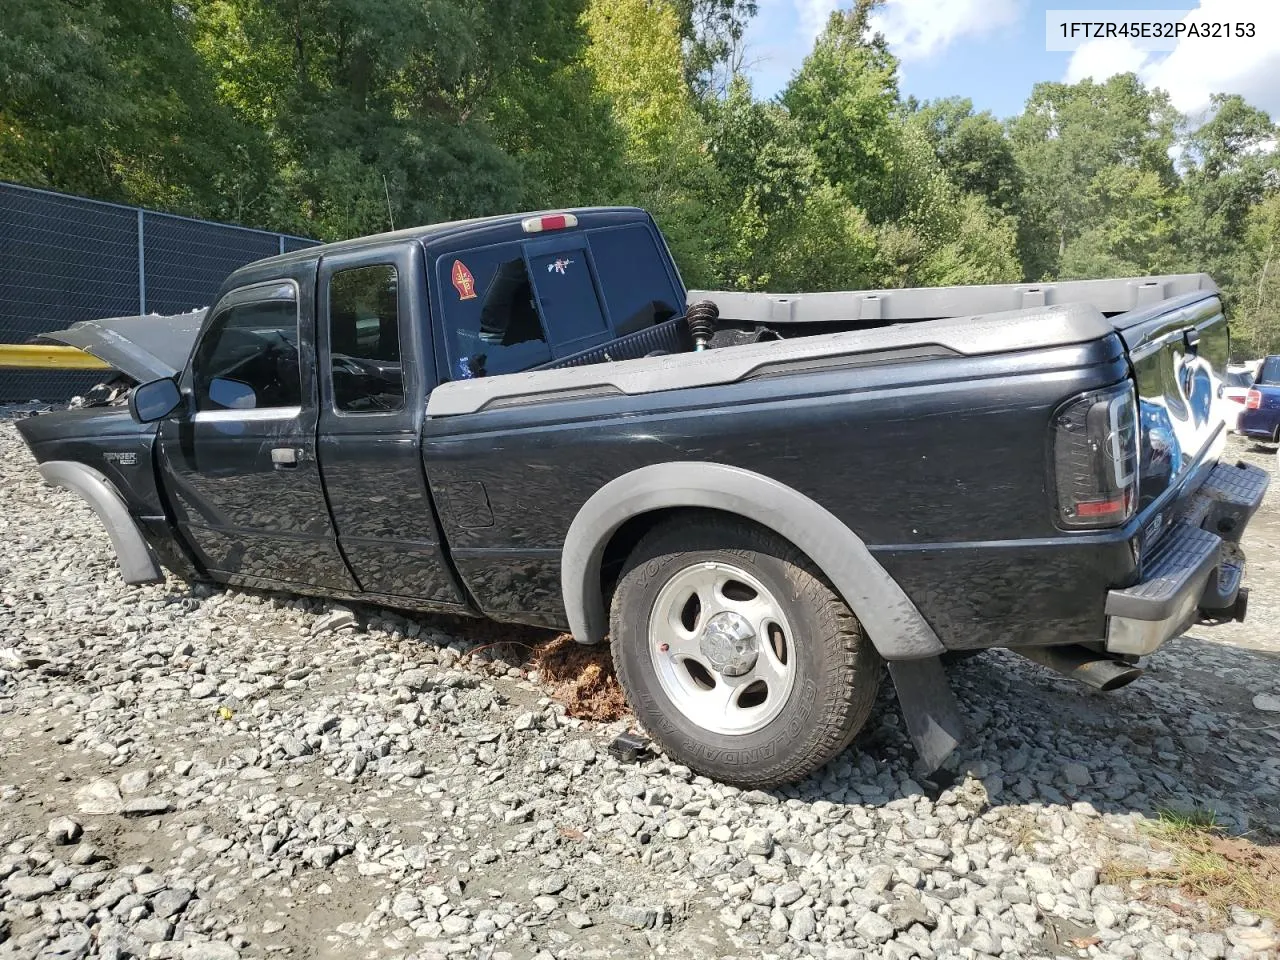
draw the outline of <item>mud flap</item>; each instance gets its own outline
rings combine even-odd
[[[939,657],[919,660],[890,661],[888,665],[908,731],[918,754],[922,768],[927,774],[937,770],[963,739],[964,728],[958,705]]]

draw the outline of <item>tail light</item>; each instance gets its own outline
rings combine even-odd
[[[1246,409],[1251,410],[1259,409],[1261,405],[1261,392],[1255,389],[1250,389],[1246,395]]]
[[[1138,498],[1139,436],[1136,398],[1132,384],[1127,382],[1114,387],[1089,393],[1067,402],[1055,414],[1053,422],[1053,463],[1060,524],[1066,527],[1086,529],[1121,525],[1134,515]]]
[[[1227,397],[1231,401],[1242,405],[1246,403],[1246,394],[1233,393],[1235,394],[1228,394]]]

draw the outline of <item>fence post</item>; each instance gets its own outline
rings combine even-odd
[[[145,251],[144,228],[144,211],[140,207],[137,211],[137,235],[139,310],[140,315],[146,315]]]

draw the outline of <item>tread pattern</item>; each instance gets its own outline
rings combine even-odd
[[[848,747],[872,711],[883,670],[882,662],[857,619],[809,559],[786,540],[747,521],[717,514],[692,512],[657,526],[642,538],[626,562],[611,604],[611,648],[618,676],[638,716],[672,756],[700,772],[738,786],[763,788],[794,781],[827,763]],[[822,678],[814,678],[819,692],[814,711],[797,738],[798,749],[781,752],[774,763],[754,764],[743,770],[703,762],[685,752],[678,741],[652,728],[634,694],[638,679],[629,675],[623,644],[634,641],[623,618],[634,624],[641,621],[646,639],[648,610],[637,609],[632,597],[649,577],[644,570],[662,557],[721,551],[745,552],[780,562],[789,594],[777,599],[786,604],[805,604],[817,628],[803,639],[823,645]]]

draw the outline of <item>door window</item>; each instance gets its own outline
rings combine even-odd
[[[551,360],[551,353],[533,297],[533,290],[520,246],[516,244],[503,244],[443,257],[437,263],[437,278],[445,305],[443,313],[450,365],[449,379],[465,379],[522,371]]]
[[[598,338],[607,333],[607,327],[595,290],[586,249],[576,248],[529,257],[537,292],[552,340],[559,355],[576,351],[591,345],[591,338]]]
[[[388,263],[334,272],[329,281],[330,369],[335,409],[345,412],[385,412],[403,410],[405,401],[399,334],[398,281],[396,268]]]
[[[274,299],[235,305],[218,313],[203,336],[193,361],[194,384],[197,410],[254,409],[301,406],[301,388],[298,349],[297,305],[295,300]]]

